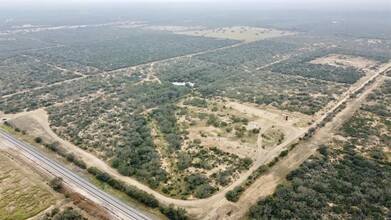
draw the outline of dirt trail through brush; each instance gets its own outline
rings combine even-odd
[[[294,149],[287,157],[271,170],[271,173],[260,178],[245,191],[239,202],[235,204],[228,202],[225,198],[225,193],[230,190],[239,185],[256,169],[264,162],[276,155],[278,151],[289,145],[291,141],[297,138],[307,130],[295,128],[291,125],[281,124],[282,127],[288,127],[293,134],[290,134],[286,140],[274,150],[255,163],[253,167],[232,184],[211,197],[204,199],[186,201],[182,200],[174,199],[164,196],[131,178],[123,176],[114,169],[90,153],[81,149],[69,142],[58,137],[51,129],[49,125],[47,113],[42,109],[30,112],[25,112],[13,115],[5,115],[11,119],[16,119],[20,117],[28,117],[34,119],[40,126],[43,132],[50,136],[53,141],[59,141],[65,149],[74,153],[79,156],[90,166],[94,166],[108,173],[114,177],[128,184],[133,185],[147,192],[152,194],[160,201],[165,204],[174,204],[188,209],[189,216],[200,219],[240,219],[247,211],[250,206],[256,203],[259,197],[269,195],[273,192],[278,183],[282,182],[289,171],[297,167],[311,155],[316,151],[317,146],[325,141],[336,128],[340,125],[364,102],[367,95],[381,84],[385,77],[381,76],[374,83],[365,88],[365,92],[360,95],[355,99],[349,102],[346,109],[337,114],[333,121],[317,132],[310,142],[304,144]],[[266,113],[261,111],[255,107],[251,107],[239,104],[231,104],[233,107],[244,108],[247,113],[256,114],[263,114],[262,116],[279,123],[276,119],[276,114]],[[367,83],[378,76],[381,72],[386,70],[391,67],[391,63],[382,67],[379,72],[365,82],[353,92],[363,87]],[[338,102],[339,103],[333,107],[337,107],[349,98],[349,94]],[[229,217],[227,213],[231,214]]]
[[[223,47],[211,49],[199,52],[179,56],[165,59],[151,62],[132,66],[127,67],[109,71],[102,72],[94,75],[93,76],[96,76],[110,74],[114,74],[131,69],[133,69],[147,65],[149,65],[153,66],[153,65],[158,63],[171,61],[183,58],[189,58],[198,55],[207,54],[205,53],[213,52],[226,49],[240,46],[247,43],[243,42],[240,42],[242,43],[239,43]],[[84,79],[92,76],[87,76],[82,74],[83,73],[76,72],[74,73],[80,76],[80,77],[72,79],[62,81],[50,84],[43,86],[36,87],[31,89],[28,89],[10,94],[2,96],[1,98],[8,98],[18,94],[29,92],[37,90],[44,88],[49,88],[54,86],[63,84]],[[70,72],[74,72],[64,68],[60,68],[63,70],[69,71]],[[159,81],[161,80],[157,79],[159,83]]]
[[[233,210],[230,210],[230,217],[227,213],[223,218],[219,209],[225,209],[225,206],[232,206],[229,202],[210,212],[216,214],[208,216],[208,219],[231,219],[233,220],[242,218],[247,213],[249,208],[253,205],[260,199],[273,194],[278,184],[283,183],[287,174],[291,171],[297,168],[306,160],[315,153],[320,144],[326,143],[332,139],[333,133],[341,127],[343,123],[355,113],[365,101],[367,96],[382,84],[387,77],[381,76],[376,79],[374,83],[366,87],[363,93],[359,94],[357,98],[348,101],[346,108],[336,115],[333,120],[324,127],[319,129],[311,139],[299,145],[282,161],[274,167],[271,170],[268,174],[261,177],[254,182],[243,194],[237,203],[237,209]],[[391,67],[391,65],[387,65],[379,73]]]

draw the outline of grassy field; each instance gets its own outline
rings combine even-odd
[[[292,35],[293,33],[285,31],[273,29],[259,28],[253,27],[238,26],[230,27],[212,29],[195,30],[189,31],[179,31],[175,33],[180,34],[194,36],[199,36],[215,38],[224,39],[239,40],[247,42],[252,42],[272,38]]]
[[[56,200],[54,196],[50,191],[50,189],[41,182],[32,172],[16,163],[4,152],[0,152],[0,220],[13,220],[26,219],[35,216],[53,204]]]

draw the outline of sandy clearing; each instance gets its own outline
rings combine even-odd
[[[309,126],[300,128],[293,126],[304,119],[309,121],[313,118],[299,113],[289,113],[289,120],[285,121],[283,116],[288,113],[282,111],[270,108],[266,109],[261,109],[256,107],[249,104],[244,104],[233,102],[228,102],[227,106],[231,107],[245,114],[250,115],[261,118],[258,120],[260,124],[266,127],[270,127],[274,126],[279,128],[283,132],[285,136],[284,141],[279,145],[275,147],[268,149],[263,149],[258,145],[257,159],[254,164],[258,166],[272,159],[272,156],[277,154],[281,151],[294,140],[304,134],[307,130]]]
[[[333,65],[331,66],[342,67],[353,67],[364,70],[369,69],[379,64],[378,62],[373,60],[367,59],[363,57],[347,55],[339,54],[331,54],[324,57],[321,57],[311,61],[310,63],[314,64]]]
[[[155,75],[156,71],[157,71],[155,65],[157,63],[153,63],[149,65],[149,67],[144,71],[143,69],[139,71],[144,74],[144,73],[146,70],[147,74],[142,76],[143,77],[141,81],[135,84],[142,84],[146,82],[154,82],[160,84],[162,84],[161,80]]]
[[[297,123],[304,119],[310,121],[314,118],[311,116],[306,115],[296,112],[289,112],[280,110],[270,107],[260,107],[250,104],[243,104],[236,102],[228,102],[226,105],[243,113],[243,114],[259,118],[263,118],[271,121],[278,124],[282,127],[291,126],[293,127],[293,124]],[[284,121],[284,115],[288,115],[288,121]]]
[[[189,129],[189,139],[193,140],[196,139],[200,139],[203,146],[208,147],[215,147],[226,152],[237,155],[243,157],[249,157],[254,160],[256,155],[255,153],[257,148],[255,142],[254,144],[246,142],[244,143],[240,142],[240,140],[232,140],[228,137],[220,137],[216,134],[221,131],[212,127],[198,127]],[[200,132],[208,134],[207,137],[202,137]]]

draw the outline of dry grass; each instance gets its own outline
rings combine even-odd
[[[63,186],[60,192],[67,196],[73,204],[76,209],[80,212],[82,210],[86,213],[82,213],[86,216],[89,216],[89,219],[110,220],[109,215],[105,209],[87,198],[80,194],[75,192],[68,188]]]
[[[224,108],[224,103],[211,99],[209,102],[208,108],[201,108],[190,106],[186,106],[189,110],[189,114],[178,119],[182,127],[186,127],[189,134],[189,139],[192,140],[197,139],[201,140],[202,145],[208,147],[215,147],[226,152],[234,154],[244,158],[247,157],[255,159],[257,147],[258,134],[253,134],[249,131],[255,127],[260,128],[260,124],[254,121],[258,119],[251,116],[245,116],[240,112],[234,109],[228,108]],[[226,126],[215,127],[207,124],[208,116],[203,119],[198,118],[198,114],[204,114],[213,115],[217,118],[219,122],[227,122]],[[241,138],[238,138],[235,133],[235,127],[245,127],[246,129],[245,135]],[[249,122],[248,124],[240,122],[234,123],[231,118],[234,116],[242,119],[246,118]],[[212,111],[213,108],[217,108],[217,111]],[[226,131],[229,127],[231,130]]]
[[[143,29],[150,30],[164,31],[173,32],[184,31],[188,31],[201,29],[204,27],[200,26],[180,26],[162,25],[153,25],[149,26],[143,27]]]
[[[378,61],[371,60],[361,57],[347,55],[337,54],[331,54],[324,57],[320,57],[310,62],[314,64],[318,64],[329,65],[339,67],[353,67],[365,70],[366,69],[370,69],[375,66],[378,65]]]
[[[267,148],[273,147],[279,145],[284,139],[284,134],[280,129],[273,127],[269,129],[263,134],[262,135],[262,142],[264,147]]]
[[[252,27],[238,26],[233,27],[229,27],[213,29],[206,29],[187,31],[178,31],[174,33],[195,36],[200,36],[224,39],[238,40],[248,42],[252,42],[266,39],[271,38],[293,35],[291,32],[273,29],[269,29]]]
[[[34,216],[45,210],[56,202],[56,198],[49,187],[45,185],[39,177],[26,167],[23,167],[15,162],[7,153],[0,152],[0,220],[11,220],[26,219]]]

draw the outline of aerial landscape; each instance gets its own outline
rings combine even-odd
[[[156,0],[136,1],[73,0],[69,1],[29,0],[14,1],[4,0],[0,5],[0,220],[165,219],[175,220],[196,219],[221,220],[254,219],[390,219],[391,212],[391,2],[385,0],[363,1],[272,0],[258,1]]]

